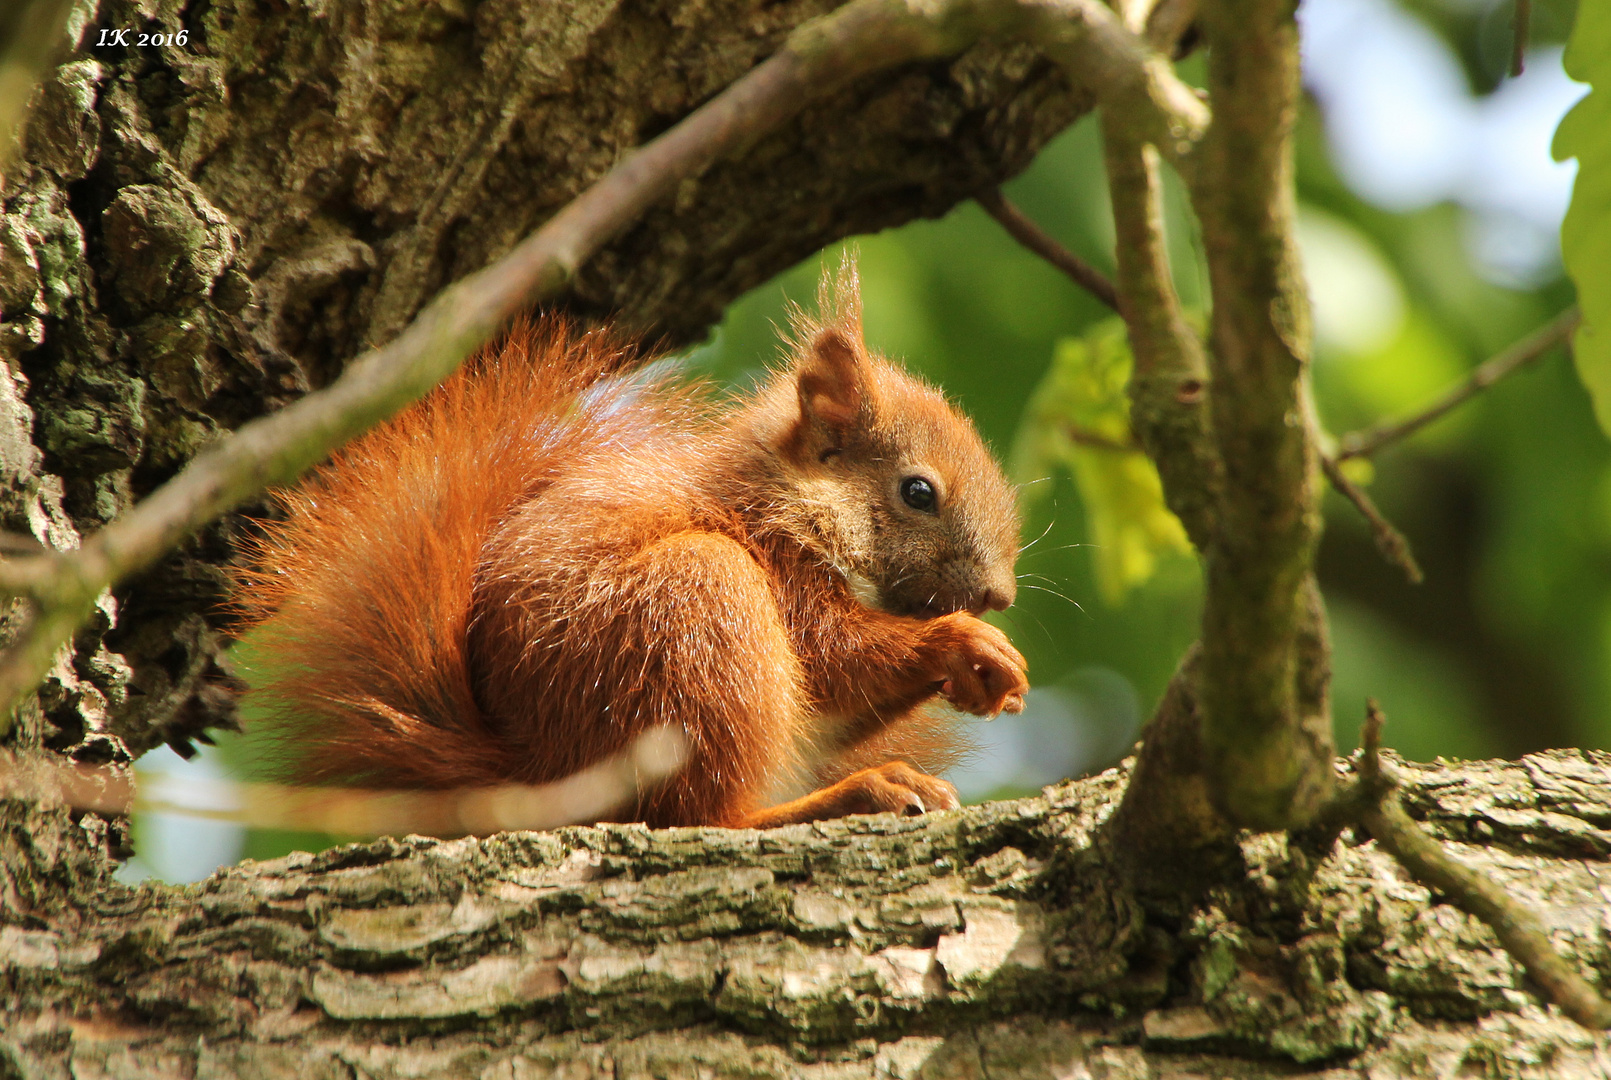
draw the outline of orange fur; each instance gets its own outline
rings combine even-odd
[[[678,774],[618,815],[651,822],[765,825],[856,812],[955,805],[949,785],[896,762],[844,773],[876,752],[944,754],[948,741],[925,703],[940,695],[975,713],[1022,707],[1023,660],[1001,634],[970,613],[1011,601],[1017,518],[1011,490],[970,426],[937,393],[864,350],[852,270],[825,296],[820,319],[796,318],[793,362],[752,396],[712,409],[690,391],[628,370],[637,357],[599,332],[580,334],[556,320],[523,323],[414,408],[354,443],[300,488],[280,495],[284,521],[265,524],[237,590],[261,673],[251,695],[269,706],[305,777],[388,786],[441,787],[556,780],[626,748],[645,729],[670,722],[686,735],[690,759]],[[918,512],[899,494],[915,474],[940,492],[938,509]],[[779,807],[766,804],[803,774],[837,782]]]

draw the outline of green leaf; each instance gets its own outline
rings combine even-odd
[[[1126,389],[1132,362],[1122,321],[1115,319],[1097,325],[1082,338],[1063,339],[1056,347],[1051,368],[1033,395],[1014,448],[1012,471],[1032,499],[1042,497],[1050,485],[1032,483],[1064,470],[1071,474],[1085,506],[1099,591],[1107,604],[1117,607],[1130,589],[1150,579],[1163,555],[1192,552],[1183,526],[1164,504],[1160,479],[1150,458],[1133,446]]]
[[[1561,230],[1563,262],[1577,289],[1583,320],[1574,338],[1574,355],[1579,373],[1590,394],[1601,429],[1611,435],[1611,2],[1580,2],[1575,25],[1564,58],[1565,69],[1573,79],[1591,84],[1591,91],[1563,118],[1552,144],[1556,159],[1577,158],[1579,166],[1571,202]]]

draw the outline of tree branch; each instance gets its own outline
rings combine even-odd
[[[132,812],[181,814],[269,829],[311,830],[350,837],[425,835],[445,838],[520,830],[541,831],[573,824],[589,824],[632,802],[638,794],[672,775],[686,760],[686,742],[681,733],[663,725],[639,735],[627,749],[561,780],[539,785],[515,784],[436,791],[319,787],[268,783],[145,777],[138,787],[127,767],[91,766],[47,755],[30,759],[0,753],[0,798],[22,799],[45,807],[64,806],[108,816],[123,816]]]
[[[1413,555],[1409,542],[1402,534],[1380,511],[1366,492],[1348,479],[1334,459],[1322,453],[1320,457],[1321,467],[1334,488],[1354,505],[1370,525],[1378,550],[1387,561],[1403,570],[1410,584],[1420,584],[1424,579],[1424,575]]]
[[[1115,250],[1121,305],[1135,362],[1130,385],[1132,426],[1157,466],[1169,508],[1180,518],[1198,551],[1206,551],[1213,538],[1215,507],[1220,494],[1220,466],[1208,423],[1208,363],[1196,332],[1186,322],[1173,283],[1163,228],[1162,186],[1157,152],[1111,122],[1106,108],[1101,115],[1105,159],[1116,232]]]
[[[1380,760],[1381,734],[1386,719],[1374,699],[1368,702],[1359,763],[1361,805],[1358,818],[1370,835],[1419,881],[1443,894],[1451,903],[1488,925],[1506,950],[1522,964],[1544,995],[1580,1024],[1593,1029],[1611,1028],[1611,1005],[1556,952],[1541,921],[1534,913],[1514,900],[1495,883],[1449,856],[1441,845],[1416,824],[1403,809],[1395,781]]]
[[[1198,14],[1199,0],[1161,0],[1146,17],[1145,36],[1155,49],[1178,60],[1182,54],[1182,47],[1189,48],[1191,43],[1184,41]]]
[[[1298,677],[1325,657],[1300,657],[1300,639],[1308,640],[1310,575],[1320,526],[1318,453],[1312,439],[1307,376],[1311,324],[1294,234],[1295,201],[1291,139],[1300,97],[1298,30],[1289,0],[1211,1],[1202,5],[1214,118],[1186,178],[1202,229],[1213,300],[1210,345],[1212,427],[1224,473],[1214,542],[1207,554],[1201,695],[1209,769],[1226,813],[1244,828],[1276,829],[1300,826],[1319,808],[1332,782],[1330,737],[1324,701],[1304,701],[1303,685],[1323,688],[1326,680]]]
[[[1133,140],[1152,144],[1184,175],[1194,171],[1194,152],[1209,126],[1209,108],[1192,88],[1175,75],[1170,62],[1122,23],[1112,10],[1094,0],[1022,0],[1029,20],[1019,32],[1067,70],[1070,78],[1096,92],[1105,112]]]
[[[1354,457],[1369,457],[1385,446],[1410,436],[1508,376],[1537,361],[1558,345],[1566,344],[1581,321],[1581,311],[1574,305],[1546,324],[1480,365],[1463,381],[1445,392],[1423,409],[1406,417],[1342,436],[1335,459],[1339,462]]]
[[[1079,286],[1114,311],[1120,310],[1115,286],[1096,268],[1065,248],[1008,200],[998,188],[975,196],[975,201],[1000,224],[1006,232],[1022,245],[1061,271]]]

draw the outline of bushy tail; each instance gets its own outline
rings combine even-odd
[[[637,354],[597,331],[580,333],[555,317],[518,324],[421,402],[343,449],[301,486],[275,494],[284,519],[264,522],[237,577],[235,596],[251,689],[245,705],[271,726],[287,749],[284,772],[301,782],[341,781],[388,787],[453,787],[500,782],[512,768],[498,733],[478,706],[465,644],[476,568],[485,539],[513,505],[539,491],[555,468],[587,451],[585,425],[575,422],[579,398],[600,380],[637,362]]]

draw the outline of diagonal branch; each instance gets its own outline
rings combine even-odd
[[[1005,231],[1022,245],[1062,272],[1078,285],[1114,311],[1119,311],[1119,301],[1113,283],[1096,268],[1060,244],[1005,197],[998,188],[976,195],[975,201],[1001,225]]]
[[[1496,383],[1540,359],[1556,346],[1566,344],[1581,321],[1581,311],[1574,305],[1543,326],[1477,367],[1464,381],[1451,388],[1415,414],[1342,436],[1336,458],[1338,462],[1355,457],[1369,457],[1384,447],[1412,435]]]
[[[1386,719],[1374,700],[1368,702],[1359,763],[1358,819],[1380,845],[1422,883],[1444,895],[1450,902],[1488,925],[1504,947],[1524,968],[1546,997],[1585,1028],[1611,1029],[1611,1004],[1552,947],[1545,927],[1532,911],[1518,903],[1497,884],[1454,859],[1406,813],[1399,798],[1396,782],[1380,760],[1381,732]]]
[[[1381,512],[1367,493],[1348,479],[1339,466],[1337,459],[1322,454],[1319,459],[1322,469],[1336,491],[1353,504],[1370,526],[1379,552],[1388,562],[1400,568],[1411,584],[1420,584],[1424,579],[1424,575],[1415,558],[1407,539]]]

